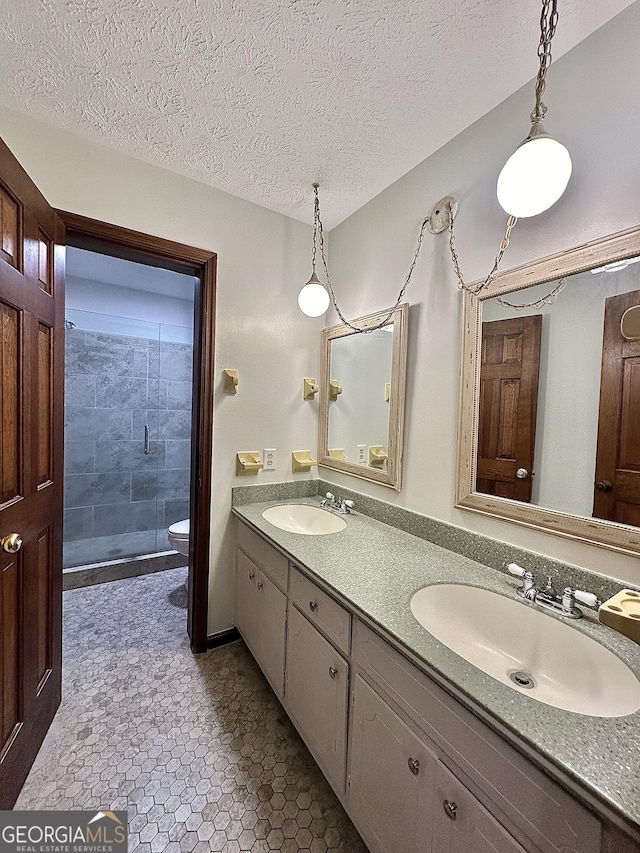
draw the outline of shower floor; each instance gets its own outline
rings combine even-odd
[[[167,537],[167,529],[141,531],[81,539],[64,543],[63,550],[63,565],[65,569],[75,567],[144,555],[171,550]]]

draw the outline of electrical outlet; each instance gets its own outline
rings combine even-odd
[[[367,459],[366,458],[366,445],[357,445],[357,464],[366,464]]]
[[[264,466],[263,471],[271,470],[275,470],[276,466],[276,448],[271,448],[269,449],[263,449],[263,458]]]

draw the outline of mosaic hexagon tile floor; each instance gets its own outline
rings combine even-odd
[[[17,802],[17,809],[128,809],[131,851],[142,853],[241,853],[310,851],[314,853],[368,853],[363,843],[242,641],[193,657],[186,636],[185,568],[64,592],[64,700]]]

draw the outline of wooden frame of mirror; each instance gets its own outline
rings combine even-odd
[[[477,461],[478,417],[480,374],[480,348],[482,336],[481,306],[485,300],[518,292],[535,285],[556,281],[560,278],[640,255],[640,226],[577,247],[502,273],[477,297],[464,290],[459,430],[458,435],[458,465],[455,507],[490,515],[526,526],[634,555],[640,554],[640,529],[604,519],[570,514],[475,491]]]
[[[329,393],[331,354],[331,342],[342,337],[357,334],[344,324],[322,329],[322,355],[318,441],[318,465],[329,468],[399,490],[401,485],[406,376],[408,319],[408,303],[403,303],[395,309],[388,322],[394,326],[393,330],[389,426],[386,471],[379,470],[330,456],[328,447],[330,402]],[[386,318],[389,310],[368,315],[352,322],[362,329],[374,327]]]

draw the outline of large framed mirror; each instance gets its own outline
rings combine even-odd
[[[501,274],[478,297],[464,293],[460,419],[456,506],[633,554],[640,554],[640,228],[634,228]]]
[[[364,334],[355,332],[344,324],[322,330],[322,360],[320,398],[318,464],[399,490],[401,486],[406,370],[408,304],[403,304],[397,307],[383,327],[375,329],[390,313],[385,311],[363,317],[353,323],[361,330],[372,330]]]

